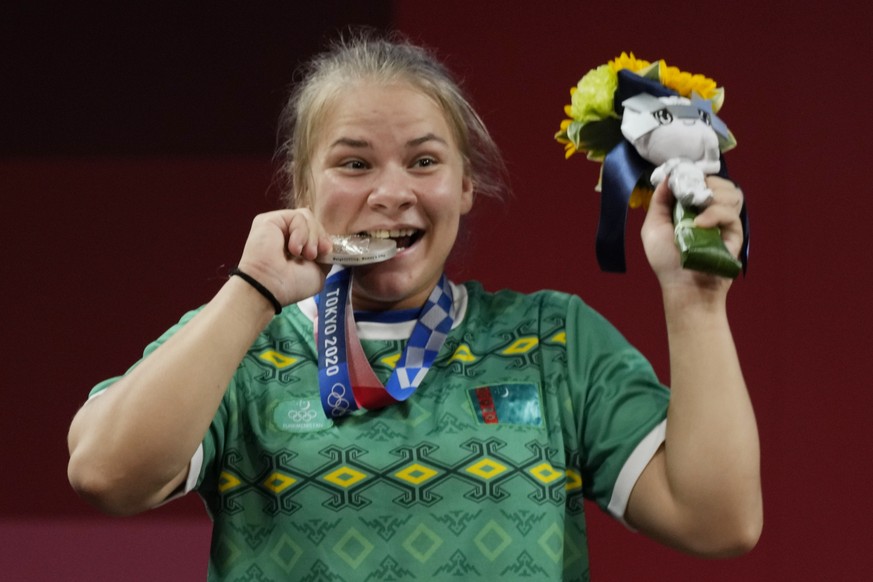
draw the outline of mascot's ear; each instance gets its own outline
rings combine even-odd
[[[656,97],[677,96],[678,93],[664,86],[655,78],[650,78],[642,76],[627,69],[618,70],[618,86],[614,95],[614,109],[620,116],[622,113],[622,106],[623,102],[641,94],[646,94]],[[658,70],[654,67],[653,72]]]
[[[626,139],[632,143],[658,127],[660,123],[650,114],[667,106],[656,97],[646,93],[641,93],[622,102],[623,112],[621,130]]]
[[[710,125],[717,134],[719,141],[720,151],[726,151],[735,146],[736,142],[732,134],[724,122],[713,111],[712,103],[708,100],[701,98],[697,93],[693,93],[691,99],[692,103],[697,109],[705,112],[709,115]]]

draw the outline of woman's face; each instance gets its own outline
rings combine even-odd
[[[398,252],[392,259],[381,263],[355,268],[353,293],[355,308],[370,310],[410,308],[422,305],[440,276],[457,235],[460,217],[471,209],[473,196],[472,181],[465,171],[465,164],[444,112],[434,101],[410,85],[364,82],[349,87],[335,99],[325,116],[312,158],[313,212],[330,234],[367,234],[371,236],[390,236],[398,243]]]

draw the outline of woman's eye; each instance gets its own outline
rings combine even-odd
[[[700,120],[707,125],[711,125],[711,119],[709,113],[705,111],[701,110],[698,111],[698,112]]]
[[[366,165],[363,161],[359,160],[350,160],[343,163],[342,166],[348,169],[359,170],[366,169]]]
[[[419,158],[419,159],[415,161],[414,166],[421,168],[432,167],[438,162],[434,159],[429,157]]]

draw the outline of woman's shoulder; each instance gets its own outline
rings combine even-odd
[[[486,290],[479,281],[468,281],[463,284],[467,291],[467,311],[468,317],[482,321],[492,321],[506,318],[528,320],[532,317],[543,321],[547,320],[560,321],[568,325],[581,326],[591,330],[612,328],[614,327],[605,317],[576,294],[552,289],[543,289],[531,292],[522,292],[508,288],[492,291]]]
[[[486,289],[479,281],[466,281],[464,285],[467,291],[470,307],[485,311],[504,311],[508,309],[528,312],[532,310],[557,310],[566,312],[572,304],[584,305],[583,301],[576,295],[558,290],[544,289],[531,292],[523,292],[508,288],[491,291]]]

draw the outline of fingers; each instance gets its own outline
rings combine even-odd
[[[321,265],[315,262],[319,255],[325,254],[332,249],[331,240],[320,223],[308,209],[294,209],[269,212],[255,217],[239,263],[239,268],[266,286],[283,306],[318,293],[323,284],[325,273]]]
[[[648,210],[645,217],[642,234],[645,238],[647,232],[652,230],[658,232],[662,226],[672,230],[672,217],[675,200],[669,189],[666,179],[657,185],[651,197]]]
[[[718,228],[726,246],[735,256],[739,254],[743,241],[743,229],[740,215],[743,205],[743,193],[731,181],[715,176],[706,177],[706,183],[713,193],[712,201],[706,208],[700,209],[694,223],[699,228]],[[653,267],[657,264],[663,266],[676,264],[675,255],[673,212],[676,202],[665,180],[654,191],[642,231],[643,242]]]
[[[713,191],[713,198],[711,204],[701,211],[695,221],[695,226],[706,228],[714,227],[725,228],[733,228],[740,227],[739,215],[743,205],[743,195],[741,190],[730,181],[715,176],[707,177],[707,186]]]
[[[290,259],[313,261],[320,255],[328,253],[333,247],[329,236],[319,222],[308,209],[298,209],[296,210],[279,210],[258,215],[253,221],[244,252],[245,259],[262,264],[272,264],[276,269]]]
[[[664,180],[658,184],[654,190],[650,204],[666,210],[667,214],[672,214],[672,208],[675,200],[668,186],[668,180]]]
[[[707,186],[713,191],[713,199],[711,204],[699,213],[694,222],[695,226],[703,228],[719,228],[723,239],[728,249],[736,256],[742,247],[743,235],[743,228],[740,216],[744,199],[742,191],[734,184],[728,180],[716,177],[707,177]]]
[[[322,254],[330,251],[330,240],[323,228],[307,208],[289,212],[287,226],[287,251],[293,257],[297,257],[312,261]]]

